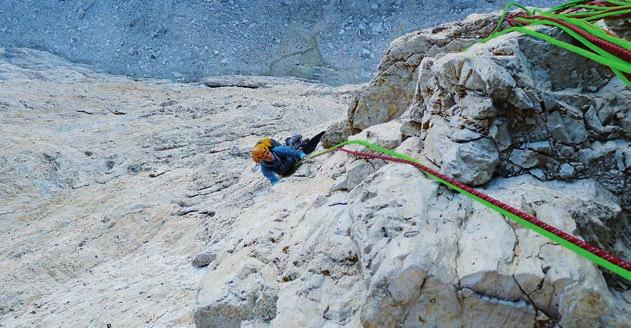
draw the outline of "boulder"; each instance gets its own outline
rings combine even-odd
[[[198,268],[207,266],[211,263],[216,259],[216,255],[211,253],[203,253],[195,256],[191,262],[192,266]]]
[[[482,185],[490,180],[499,162],[499,153],[494,143],[488,139],[482,139],[460,143],[453,142],[446,136],[449,131],[445,121],[436,120],[434,125],[430,127],[425,142],[424,153],[431,161],[440,166],[443,173],[467,184],[478,185]]]
[[[353,136],[348,138],[348,140],[364,140],[387,149],[393,149],[399,146],[402,142],[401,123],[395,120],[385,123],[374,125]]]
[[[523,168],[532,168],[537,166],[539,162],[538,163],[537,152],[530,150],[526,150],[514,149],[511,153],[509,160],[514,164],[519,166]]]
[[[345,121],[341,121],[333,124],[328,127],[325,134],[322,137],[320,143],[325,148],[329,148],[339,143],[344,141],[352,134],[352,130],[349,124]]]

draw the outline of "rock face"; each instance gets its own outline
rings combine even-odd
[[[273,187],[257,172],[248,169],[251,145],[262,136],[282,137],[299,131],[306,136],[332,123],[327,142],[334,143],[347,137],[367,140],[414,157],[544,221],[629,260],[629,137],[630,91],[601,67],[527,37],[511,34],[482,45],[472,45],[475,34],[453,33],[485,27],[492,18],[477,16],[463,24],[412,34],[394,42],[390,56],[415,60],[397,68],[408,81],[381,79],[351,98],[352,88],[333,88],[290,80],[228,78],[210,81],[204,86],[132,80],[96,74],[38,52],[2,52],[0,106],[3,111],[1,193],[8,202],[0,205],[0,223],[10,238],[0,249],[2,323],[9,326],[60,325],[71,319],[83,325],[110,323],[108,317],[130,326],[271,327],[625,327],[631,322],[631,300],[628,283],[600,269],[591,262],[430,179],[411,166],[351,157],[341,152],[329,153],[305,163]],[[395,99],[392,112],[350,110],[342,123],[335,117],[369,95],[383,93],[383,99]],[[448,47],[423,48],[439,36],[462,52],[446,53]],[[203,269],[191,267],[192,256],[207,253],[196,261]]]
[[[402,133],[408,136],[420,136],[425,139],[428,158],[447,172],[472,185],[485,184],[495,172],[507,177],[530,172],[543,179],[568,178],[582,178],[594,175],[593,164],[607,155],[618,154],[617,172],[623,172],[629,167],[623,159],[628,147],[631,102],[630,91],[604,68],[584,58],[573,55],[544,42],[527,37],[506,36],[482,45],[475,45],[465,52],[455,52],[473,45],[478,37],[486,34],[496,18],[491,16],[473,16],[460,25],[449,25],[422,33],[412,33],[394,41],[382,62],[379,73],[359,94],[349,108],[348,124],[353,132],[403,116]],[[595,151],[604,142],[612,142],[619,146],[609,146],[609,151]],[[549,61],[550,56],[569,57],[569,62]],[[565,37],[555,30],[544,29],[548,33],[561,38]],[[613,192],[620,193],[627,182],[622,182]]]
[[[280,139],[297,132],[307,135],[319,131],[343,112],[350,99],[351,87],[340,89],[288,79],[253,78],[226,78],[216,84],[229,85],[237,81],[250,87],[212,87],[172,83],[162,80],[137,81],[124,77],[99,74],[44,52],[23,49],[11,50],[0,49],[0,229],[3,241],[0,245],[0,321],[2,327],[74,326],[123,327],[194,327],[195,298],[206,269],[191,266],[215,265],[226,253],[210,253],[206,247],[222,239],[225,231],[249,205],[270,193],[260,174],[250,172],[249,151],[258,138],[268,135]]]

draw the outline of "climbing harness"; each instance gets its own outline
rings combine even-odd
[[[535,8],[529,8],[513,2],[506,4],[495,29],[489,36],[480,42],[485,42],[502,35],[512,32],[520,32],[545,41],[609,67],[612,71],[624,84],[631,87],[631,42],[611,34],[594,23],[602,19],[622,19],[631,18],[631,0],[620,0],[598,1],[581,0],[577,1],[571,1],[547,10]],[[556,39],[548,35],[532,30],[526,26],[545,25],[556,27],[560,29],[584,46],[584,48]],[[505,20],[511,27],[502,30],[502,24]],[[509,13],[509,9],[516,7],[521,11]]]
[[[460,182],[423,165],[417,160],[407,155],[392,151],[362,140],[350,140],[338,144],[332,147],[310,155],[302,161],[306,161],[333,151],[340,151],[360,157],[381,159],[387,161],[407,164],[417,167],[430,178],[460,193],[533,231],[548,238],[600,266],[605,268],[631,282],[631,264],[599,248],[589,244],[572,235],[562,231],[542,221],[531,215],[467,186]],[[364,146],[379,153],[354,151],[341,147],[352,144]]]

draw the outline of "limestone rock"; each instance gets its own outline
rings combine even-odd
[[[572,141],[569,134],[568,129],[565,124],[559,112],[554,112],[548,115],[547,127],[550,132],[551,136],[557,141],[564,143],[571,143]]]
[[[593,105],[591,105],[585,114],[585,118],[586,122],[590,128],[599,133],[603,133],[604,132],[604,128],[597,114],[596,110]]]
[[[563,163],[560,168],[560,170],[559,175],[564,178],[569,178],[573,177],[575,173],[575,169],[569,164],[567,163]]]
[[[289,82],[287,79],[272,77],[243,76],[239,75],[226,75],[224,76],[214,76],[202,78],[200,82],[211,88],[232,87],[249,88],[253,89],[260,88],[264,88],[276,85],[288,84]]]
[[[192,266],[197,268],[202,267],[208,266],[211,263],[216,259],[216,255],[211,253],[211,254],[207,253],[203,253],[195,256],[192,261]]]
[[[437,165],[441,166],[444,161],[446,150],[454,147],[455,143],[450,141],[449,136],[451,132],[448,127],[447,122],[439,118],[437,118],[432,121],[432,125],[428,130],[427,136],[425,138],[423,148],[423,152],[428,158],[431,161]]]
[[[356,160],[346,165],[346,183],[345,190],[351,190],[364,181],[365,178],[370,175],[377,171],[380,167],[386,164],[384,161],[374,161]]]
[[[509,126],[510,122],[506,119],[502,117],[496,117],[493,121],[492,125],[489,129],[489,135],[496,143],[500,151],[507,151],[513,144],[513,140]]]
[[[370,327],[393,327],[397,325],[422,325],[440,319],[445,326],[460,326],[471,323],[478,313],[490,313],[489,324],[509,317],[519,326],[533,326],[537,309],[541,309],[568,323],[577,324],[569,313],[582,307],[581,324],[593,325],[616,312],[609,307],[610,294],[594,266],[585,260],[557,246],[551,246],[545,238],[507,221],[497,214],[489,216],[488,210],[478,205],[473,205],[461,197],[436,194],[438,190],[427,185],[421,176],[406,168],[395,169],[391,164],[382,168],[366,183],[357,187],[350,196],[353,200],[351,216],[356,218],[359,230],[354,232],[361,248],[367,248],[362,264],[371,280],[366,300],[361,309],[361,324]],[[593,182],[585,182],[579,185],[542,183],[522,178],[496,181],[488,186],[486,192],[505,200],[524,199],[526,206],[535,208],[540,218],[566,231],[576,229],[569,207],[574,203],[607,206],[613,203],[607,195],[602,195]],[[410,196],[419,201],[421,214],[413,226],[399,220],[395,222],[383,221],[382,216],[394,217],[391,211],[400,211],[385,204],[384,190],[392,190],[393,184],[400,184],[397,190],[404,191],[408,183],[424,186],[414,191],[402,192],[398,199],[404,201]],[[567,275],[581,276],[587,285],[567,283]],[[564,253],[566,259],[560,262],[548,256],[557,251]],[[504,189],[508,184],[521,187],[519,194]],[[545,292],[555,288],[562,291],[563,296]],[[607,211],[592,214],[604,218],[610,216]],[[566,193],[566,187],[576,191],[573,195]],[[450,248],[430,246],[452,244]],[[589,302],[594,302],[594,307],[584,308]],[[541,269],[551,264],[555,269]],[[447,259],[455,257],[457,265]],[[454,202],[459,204],[458,209],[451,206]],[[373,213],[366,210],[380,209]]]
[[[496,167],[499,163],[499,155],[496,147],[494,143],[487,139],[480,139],[480,140],[457,144],[456,147],[446,150],[446,152],[441,170],[446,174],[459,180],[466,184],[470,184],[475,186],[484,184],[489,181],[492,177]]]
[[[430,160],[440,166],[442,172],[467,184],[477,185],[481,185],[490,180],[496,167],[499,163],[499,155],[496,147],[494,143],[487,139],[482,139],[461,143],[457,143],[450,140],[447,136],[449,130],[444,122],[436,120],[434,126],[430,127],[428,134],[425,140],[425,145],[424,152]]]
[[[461,286],[477,291],[485,295],[507,299],[519,299],[520,295],[515,282],[505,264],[513,262],[513,250],[517,241],[510,225],[501,218],[499,214],[484,215],[485,211],[475,211],[468,219],[463,228],[463,233],[457,247],[460,251],[457,262],[457,270]]]
[[[243,320],[259,320],[265,322],[271,321],[276,315],[277,292],[273,286],[275,281],[275,274],[255,259],[250,259],[237,271],[225,276],[228,282],[222,282],[211,279],[202,279],[202,286],[196,300],[201,306],[195,310],[195,323],[197,327],[240,327]],[[216,270],[222,270],[226,264],[225,260]],[[220,283],[226,283],[225,288],[218,288]],[[211,270],[210,274],[214,276]]]
[[[342,122],[337,122],[328,127],[325,134],[321,139],[321,143],[323,147],[328,148],[333,146],[345,140],[352,134],[352,130],[346,121],[340,121]]]
[[[461,129],[453,129],[450,134],[449,137],[451,140],[457,143],[461,143],[465,142],[474,141],[482,138],[483,136],[479,133],[465,128]]]
[[[596,64],[524,36],[506,35],[483,45],[475,45],[466,53],[441,54],[434,57],[426,52],[417,69],[417,86],[404,115],[401,132],[418,140],[418,158],[427,159],[445,173],[472,185],[486,184],[485,190],[506,201],[529,209],[541,219],[565,231],[581,235],[592,243],[608,249],[625,243],[616,213],[629,212],[615,203],[615,197],[596,183],[603,183],[606,189],[621,195],[620,184],[605,184],[608,175],[625,182],[621,172],[626,168],[626,143],[618,139],[626,117],[628,99],[630,91]],[[496,215],[454,196],[450,204],[457,203],[462,212],[453,212],[442,206],[443,196],[416,195],[418,199],[433,198],[422,211],[424,219],[418,220],[413,232],[402,222],[395,230],[381,218],[392,205],[381,200],[383,191],[373,186],[394,179],[391,165],[386,165],[364,178],[351,192],[350,214],[363,228],[357,232],[360,248],[365,248],[364,277],[372,277],[360,315],[362,324],[369,327],[421,325],[445,314],[432,309],[432,300],[456,313],[491,313],[488,325],[509,318],[516,325],[529,327],[539,320],[551,320],[568,325],[593,326],[618,318],[626,311],[611,306],[611,295],[596,268],[577,256],[547,242],[544,238]],[[435,232],[440,236],[456,236],[456,266],[439,264],[441,274],[432,274],[438,263],[427,264],[428,259],[443,259],[444,253],[418,256],[414,253],[428,248],[415,243],[431,243]],[[571,179],[591,177],[596,180],[576,180],[570,184],[546,183],[524,177],[505,180],[490,178],[498,174],[512,175],[527,171],[541,180],[554,178]],[[446,326],[462,326],[472,318],[466,314],[462,317],[445,316],[440,322]],[[454,222],[455,226],[432,228],[431,220],[433,213],[442,213],[433,218],[442,222]],[[566,280],[569,275],[585,280],[586,284],[573,285]],[[553,54],[569,61],[546,65]],[[503,191],[505,183],[510,183],[521,191]],[[564,252],[563,261],[555,262],[556,252]],[[584,74],[568,78],[570,69]],[[558,36],[554,30],[543,28],[543,32]],[[584,311],[574,319],[570,312]],[[615,140],[604,144],[598,141],[608,138]],[[401,183],[415,181],[407,176]],[[417,235],[423,235],[423,241],[415,241]],[[356,117],[351,110],[348,121]]]
[[[452,89],[458,87],[463,87],[465,89],[490,95],[492,100],[499,101],[506,101],[510,94],[516,83],[510,73],[503,67],[497,64],[489,58],[480,57],[475,54],[465,53],[452,53],[444,56],[435,61],[432,70],[439,84]]]
[[[372,125],[386,122],[403,114],[410,104],[416,89],[417,67],[425,56],[439,56],[444,53],[463,50],[472,44],[477,37],[481,36],[492,27],[494,16],[471,16],[464,24],[448,25],[430,31],[409,33],[393,41],[380,63],[378,73],[360,93],[349,109],[348,118],[352,128],[364,129]]]
[[[532,168],[538,166],[538,160],[536,152],[530,150],[526,150],[515,149],[511,153],[509,160],[513,163],[523,168]]]
[[[595,163],[603,160],[604,153],[585,150],[588,144],[603,140],[616,140],[629,133],[625,130],[631,92],[618,80],[609,76],[598,64],[559,50],[555,46],[534,40],[528,36],[506,35],[483,44],[474,44],[467,52],[432,55],[426,52],[416,71],[417,83],[416,88],[403,117],[401,130],[404,135],[424,137],[423,155],[440,166],[443,171],[462,177],[467,183],[482,184],[494,174],[509,176],[521,173],[523,169],[534,170],[540,179],[586,177],[596,170]],[[474,166],[494,171],[485,173],[479,178],[467,177],[458,161],[456,154],[477,153],[480,148],[485,159]],[[558,54],[569,61],[564,65],[547,65],[546,55]],[[623,149],[618,148],[617,171],[624,172]],[[569,70],[587,72],[572,81],[564,77]],[[560,37],[555,29],[541,28],[540,32]],[[570,172],[567,166],[560,167],[566,162],[573,163],[576,172]],[[592,91],[577,92],[574,87],[587,88]],[[444,166],[444,159],[449,156],[452,163]],[[547,49],[543,52],[532,52],[534,48]]]
[[[497,299],[487,296],[477,294],[470,289],[465,288],[459,292],[459,296],[463,299],[463,322],[465,327],[488,326],[496,326],[499,320],[510,322],[512,327],[532,327],[536,313],[535,309],[529,304],[523,301],[518,301],[514,302],[505,300]],[[486,313],[487,315],[483,316],[481,320],[478,320],[478,313]]]
[[[551,155],[551,147],[549,142],[547,141],[542,141],[538,142],[533,142],[524,144],[524,148],[529,149],[542,154]]]
[[[348,138],[350,140],[366,140],[381,147],[388,149],[393,149],[399,146],[402,142],[401,127],[401,123],[395,120],[389,122],[372,126],[353,136]]]
[[[537,110],[539,107],[528,95],[523,89],[519,88],[514,88],[511,95],[508,98],[508,102],[512,105],[517,109],[522,110],[526,110],[533,109]]]
[[[630,91],[601,66],[528,36],[509,34],[482,44],[473,45],[466,53],[447,53],[419,50],[419,63],[410,68],[406,78],[417,78],[414,91],[396,81],[397,93],[406,90],[406,97],[384,91],[385,82],[369,85],[349,111],[348,120],[363,130],[400,116],[402,134],[415,138],[403,148],[416,147],[417,158],[468,184],[485,186],[485,191],[512,204],[516,204],[562,230],[578,235],[603,248],[626,254],[625,219],[613,218],[631,210],[631,198],[622,186],[629,181],[623,172],[627,169],[627,143],[622,136],[630,134],[625,121],[630,114]],[[349,195],[348,212],[356,225],[349,231],[362,253],[363,278],[369,280],[359,319],[366,327],[421,326],[440,318],[443,326],[464,326],[478,313],[489,313],[489,326],[499,321],[509,320],[518,326],[531,327],[538,321],[551,321],[570,326],[595,326],[618,320],[627,311],[613,305],[607,283],[623,283],[618,279],[601,275],[593,265],[528,230],[456,195],[427,186],[404,168],[398,169],[403,178],[393,174],[393,165],[388,164],[360,176]],[[403,186],[392,187],[393,180],[401,184],[417,183],[424,194],[407,191],[421,201],[421,214],[413,225],[401,219],[416,216],[397,214],[398,200],[408,196],[400,194],[387,204],[384,189],[396,194]],[[456,245],[454,249],[440,248],[438,255],[424,253],[434,242],[435,233],[442,244]],[[373,101],[377,95],[394,95],[391,112]],[[410,49],[423,38],[410,36],[397,42],[407,41]],[[459,317],[449,316],[432,306],[435,301]],[[544,27],[539,32],[563,38],[556,30]],[[380,73],[387,74],[402,66],[384,65]],[[508,179],[492,178],[503,175],[507,177],[527,173],[542,181],[526,176]],[[407,49],[403,44],[393,42],[392,53]],[[551,179],[566,179],[573,183],[544,182]],[[443,257],[456,258],[455,264],[442,262]],[[585,282],[577,284],[567,281],[570,276]],[[456,239],[447,241],[439,239],[447,235]],[[432,219],[444,224],[436,228]],[[574,320],[573,311],[581,311]]]
[[[495,117],[497,114],[497,110],[493,104],[491,99],[484,97],[479,97],[469,94],[460,100],[459,104],[463,110],[463,116],[473,119],[480,120],[491,118]]]

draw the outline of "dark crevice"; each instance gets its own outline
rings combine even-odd
[[[516,276],[512,276],[515,283],[518,287],[522,293],[527,299],[527,300],[536,310],[541,312],[545,314],[548,318],[554,318],[554,316],[550,313],[537,306],[537,305],[528,293],[524,290],[515,277]],[[537,290],[538,290],[542,287],[544,279],[542,278],[538,286]]]

